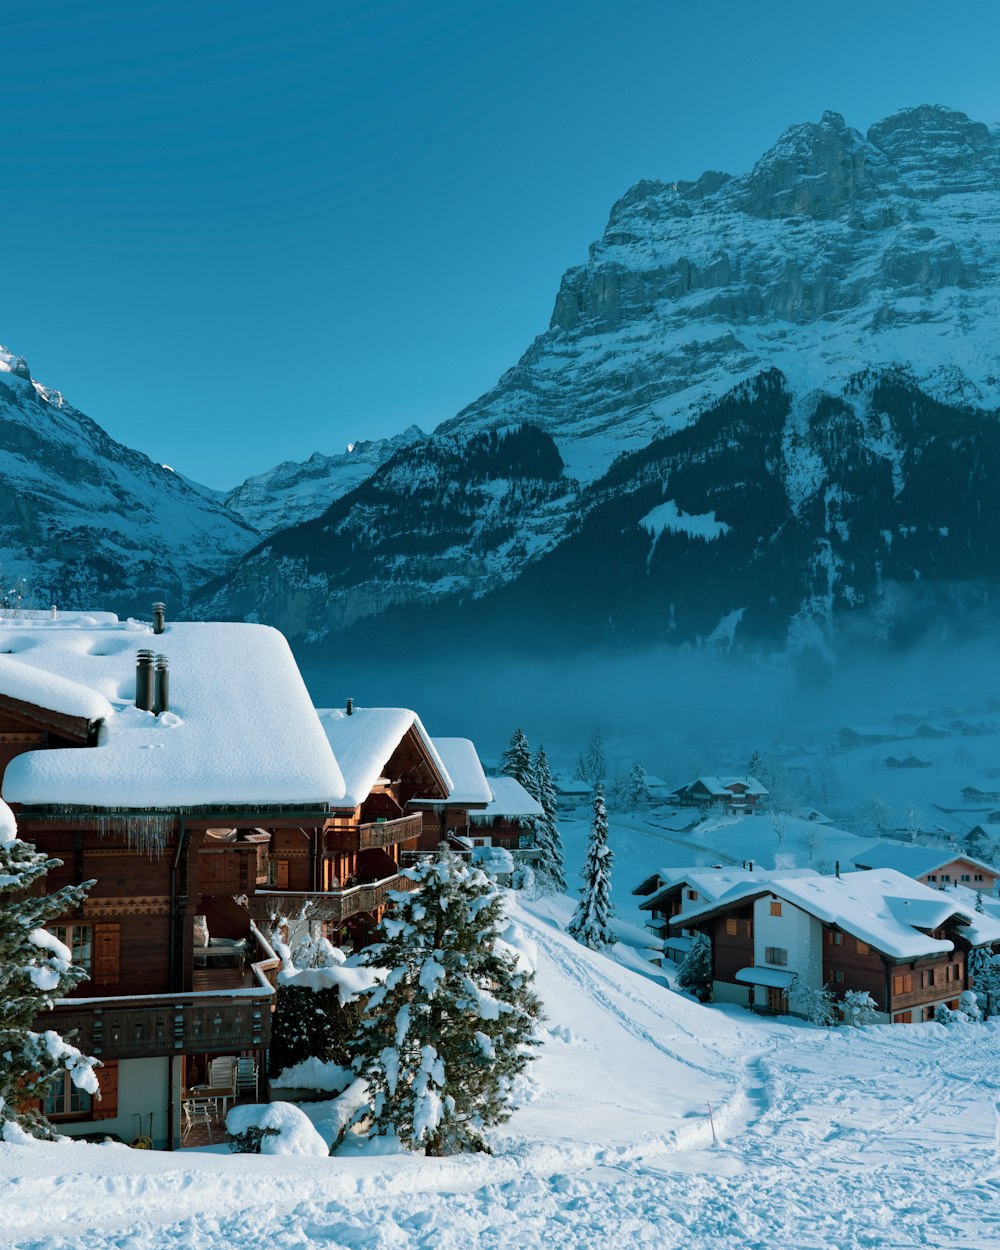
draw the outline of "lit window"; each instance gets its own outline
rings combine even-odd
[[[775,900],[770,902],[770,916],[782,916],[782,905],[780,901]]]

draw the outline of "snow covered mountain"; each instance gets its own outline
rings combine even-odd
[[[124,613],[147,612],[153,598],[178,604],[192,587],[218,574],[259,538],[256,531],[205,489],[111,439],[97,424],[66,402],[60,393],[35,382],[24,359],[0,347],[0,599],[22,578],[26,588],[25,602],[34,606],[103,607]]]
[[[621,198],[586,263],[564,275],[550,324],[492,390],[438,429],[426,443],[398,453],[317,519],[269,537],[202,598],[200,611],[270,620],[297,638],[319,638],[357,626],[368,643],[405,629],[440,644],[447,635],[533,649],[644,641],[830,646],[837,621],[862,615],[875,638],[905,637],[961,606],[988,604],[995,592],[998,531],[989,487],[999,466],[1000,344],[1000,134],[952,110],[926,106],[899,112],[860,134],[835,113],[789,129],[746,175],[706,172],[695,182],[639,182]]]
[[[390,438],[350,443],[343,454],[327,455],[317,452],[304,462],[285,461],[268,472],[253,476],[224,496],[225,504],[265,536],[321,514],[337,500],[363,482],[395,453],[421,441],[426,437],[417,425],[411,425],[400,434]]]

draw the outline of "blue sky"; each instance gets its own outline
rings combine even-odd
[[[281,461],[395,432],[413,421],[429,429],[486,390],[547,324],[561,273],[584,259],[619,194],[640,178],[696,177],[703,169],[746,170],[787,125],[836,109],[859,129],[903,106],[947,103],[991,124],[998,120],[1000,12],[994,4],[713,2],[634,0],[534,3],[230,2],[55,3],[4,12],[4,69],[0,81],[5,176],[0,204],[0,341],[26,356],[37,379],[56,387],[119,439],[211,486],[228,487]]]

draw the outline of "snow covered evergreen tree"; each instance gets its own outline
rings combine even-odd
[[[590,781],[585,755],[581,753],[577,760],[572,779],[587,782]]]
[[[35,1137],[53,1137],[52,1130],[40,1112],[25,1107],[34,1101],[44,1100],[46,1083],[59,1073],[68,1071],[74,1086],[96,1095],[99,1089],[94,1069],[97,1060],[86,1057],[52,1030],[40,1034],[31,1030],[35,1017],[87,976],[83,968],[73,965],[71,951],[44,928],[47,923],[78,908],[93,882],[62,889],[40,897],[23,897],[23,891],[62,861],[50,859],[17,838],[15,821],[9,808],[0,800],[0,1138],[15,1140],[19,1131]]]
[[[989,947],[981,946],[970,949],[968,956],[968,972],[974,991],[983,999],[983,1011],[987,1018],[1000,1014],[1000,964]]]
[[[645,806],[649,803],[651,798],[647,782],[645,769],[641,762],[636,761],[633,765],[628,776],[626,795],[626,800],[630,810],[635,810]]]
[[[608,772],[608,763],[605,751],[603,735],[599,727],[595,727],[592,734],[584,756],[587,778],[595,789],[606,780]]]
[[[503,753],[500,764],[501,774],[517,780],[531,796],[537,798],[537,785],[534,773],[529,743],[523,731],[518,727],[511,738],[508,746]]]
[[[713,994],[713,978],[711,942],[706,934],[698,931],[692,941],[692,945],[680,965],[677,977],[677,987],[694,995],[702,1003],[710,1002]]]
[[[534,829],[535,845],[540,855],[534,866],[536,883],[542,891],[564,893],[567,888],[562,840],[558,828],[556,794],[550,768],[544,746],[540,746],[534,758],[533,772],[537,787],[537,799],[543,810],[543,815],[535,820]]]
[[[608,845],[608,829],[603,786],[598,782],[594,800],[594,817],[583,870],[584,883],[581,892],[581,899],[567,928],[571,936],[592,949],[599,950],[607,949],[616,939],[610,924],[612,913],[610,894],[611,869],[613,864],[613,854]]]
[[[855,990],[846,990],[841,1005],[844,1023],[854,1028],[877,1023],[877,1006],[867,991]]]
[[[369,1107],[363,1110],[373,1135],[394,1132],[408,1148],[423,1148],[427,1155],[444,1155],[467,1149],[487,1150],[482,1131],[507,1119],[515,1107],[515,1084],[538,1044],[535,1029],[542,1007],[533,989],[534,973],[524,956],[504,938],[510,931],[503,911],[503,895],[486,874],[443,850],[406,872],[419,888],[396,894],[397,911],[383,921],[384,942],[366,949],[366,964],[387,970],[384,983],[366,992],[366,1013],[356,1042],[354,1067],[368,1085]]]

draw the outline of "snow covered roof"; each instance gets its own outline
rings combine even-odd
[[[344,795],[344,780],[318,720],[288,644],[279,632],[263,625],[224,623],[172,623],[158,636],[149,625],[102,614],[62,614],[56,619],[28,620],[21,618],[0,620],[0,648],[1,658],[0,690],[45,708],[104,721],[97,746],[33,751],[19,755],[7,765],[2,795],[11,802],[131,809],[212,805],[325,804]],[[136,651],[145,648],[164,654],[170,662],[171,710],[158,717],[134,707]]]
[[[1000,871],[997,867],[972,858],[960,851],[930,846],[921,846],[894,841],[880,841],[857,856],[854,861],[856,868],[869,869],[891,868],[912,877],[917,877],[934,872],[960,860],[993,875]]]
[[[712,794],[723,796],[739,792],[761,797],[768,795],[769,791],[756,778],[747,776],[729,776],[699,775],[694,781],[688,785],[680,787],[675,793],[692,789],[700,784]]]
[[[411,728],[415,731],[447,789],[452,789],[452,781],[437,750],[416,713],[409,709],[395,708],[355,708],[350,715],[340,709],[318,709],[319,719],[344,778],[344,790],[336,806],[357,807],[367,798],[393,754]]]
[[[470,820],[479,823],[485,823],[497,817],[518,818],[539,817],[544,814],[541,804],[530,795],[518,781],[506,776],[487,778],[493,794],[492,800],[486,808],[478,811],[470,812]]]
[[[736,980],[743,983],[768,987],[787,989],[795,981],[795,973],[768,967],[754,966],[738,970],[735,975]]]
[[[683,912],[670,921],[672,928],[688,928],[692,922],[769,893],[802,909],[822,922],[842,929],[890,957],[901,961],[950,952],[954,944],[948,939],[934,939],[919,930],[938,928],[955,917],[972,943],[1000,940],[1000,922],[976,912],[949,892],[937,891],[891,869],[846,873],[839,876],[808,875],[795,878],[779,873],[762,881],[737,886],[712,903]]]
[[[7,804],[0,800],[0,845],[8,844],[17,838],[17,829],[16,820],[11,810]]]
[[[434,738],[433,743],[452,783],[450,792],[446,800],[435,798],[420,798],[412,801],[421,803],[488,804],[492,799],[492,793],[473,741],[463,738]]]
[[[658,875],[661,883],[660,887],[639,906],[640,910],[653,910],[664,897],[680,887],[694,889],[705,901],[715,901],[732,889],[745,883],[754,883],[766,886],[771,877],[770,873],[735,867],[708,868],[697,867],[693,868],[661,869]],[[813,868],[783,869],[780,876],[818,875]]]

